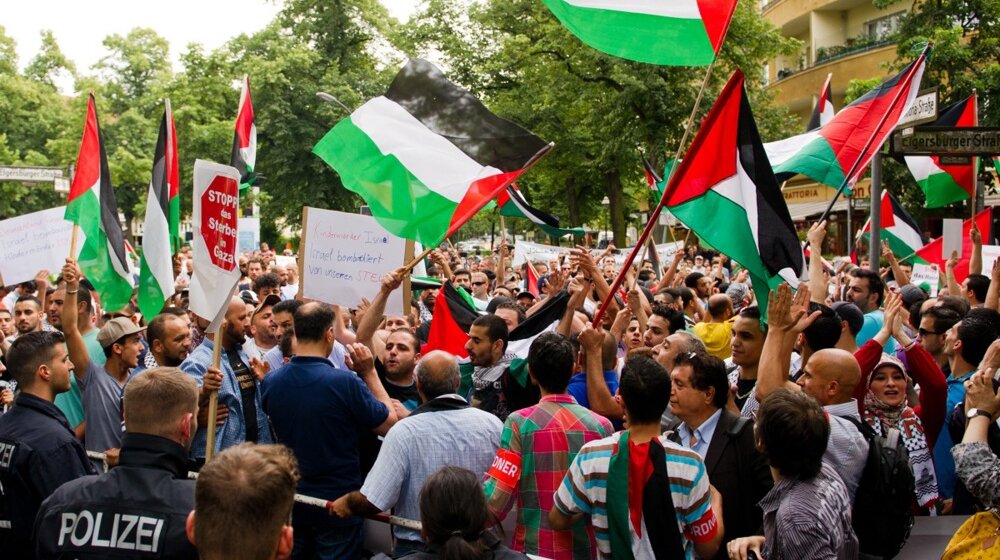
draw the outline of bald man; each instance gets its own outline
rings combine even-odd
[[[709,353],[723,360],[728,359],[732,354],[731,344],[733,328],[732,318],[734,314],[732,301],[726,294],[714,294],[708,300],[706,321],[696,323],[692,329],[693,333],[703,341]]]
[[[424,404],[414,409],[408,417],[401,420],[386,434],[378,458],[360,490],[345,495],[332,503],[331,512],[342,518],[380,512],[394,508],[396,515],[410,519],[419,519],[419,494],[425,480],[444,466],[464,467],[475,473],[485,473],[490,467],[499,444],[503,425],[495,415],[469,406],[468,402],[456,393],[460,383],[460,373],[456,357],[442,351],[432,351],[422,357],[416,366],[416,385]],[[394,526],[393,530],[397,541],[394,552],[396,556],[423,549],[419,531]]]
[[[816,399],[830,418],[830,434],[823,460],[841,474],[853,502],[868,455],[868,444],[855,424],[849,419],[861,423],[858,405],[852,395],[861,378],[860,366],[852,354],[842,349],[830,348],[817,351],[808,358],[796,383],[789,381],[788,373],[792,350],[796,338],[806,327],[811,318],[814,322],[822,312],[816,311],[803,321],[801,316],[793,317],[792,309],[793,303],[790,288],[784,284],[772,295],[768,310],[768,331],[761,354],[756,387],[756,399],[762,403],[776,390],[783,387],[802,391]],[[808,288],[800,287],[797,303],[809,302]]]

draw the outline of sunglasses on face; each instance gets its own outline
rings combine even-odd
[[[473,286],[481,286],[486,284],[486,282],[478,281],[480,282],[474,281],[472,283]]]
[[[922,328],[918,328],[918,332],[919,336],[924,337],[931,335],[941,335],[945,333],[933,331],[926,329]]]

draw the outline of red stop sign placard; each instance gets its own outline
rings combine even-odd
[[[214,265],[228,272],[232,271],[236,266],[238,211],[238,185],[235,180],[221,175],[214,178],[201,197],[200,232],[205,242]]]

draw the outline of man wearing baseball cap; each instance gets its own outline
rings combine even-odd
[[[265,353],[277,345],[277,326],[273,319],[272,307],[281,301],[280,296],[273,294],[267,294],[256,306],[251,316],[251,325],[250,334],[252,338],[248,338],[243,345],[244,352],[252,359],[262,360]]]
[[[66,295],[62,314],[64,333],[70,358],[74,365],[74,373],[82,393],[86,425],[85,445],[87,450],[102,452],[120,447],[123,432],[122,425],[122,390],[131,370],[137,366],[139,357],[144,348],[140,335],[145,328],[139,327],[130,319],[123,317],[111,319],[98,332],[97,339],[107,359],[103,367],[92,361],[85,342],[78,327],[76,303],[80,276],[75,260],[68,258],[61,272],[66,284]]]

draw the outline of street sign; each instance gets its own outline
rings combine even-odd
[[[46,167],[6,166],[0,166],[0,181],[42,182],[51,182],[55,179],[64,177],[65,172],[64,168]]]
[[[937,87],[919,92],[909,110],[903,114],[897,124],[897,129],[934,122],[938,119],[938,96]]]
[[[972,156],[981,155],[988,156],[1000,154],[1000,127],[963,127],[919,126],[896,131],[891,135],[890,150],[893,155],[935,155]]]
[[[54,188],[56,192],[65,193],[69,193],[71,189],[71,182],[69,178],[59,177],[53,179],[54,184]]]
[[[951,155],[943,155],[939,157],[939,163],[942,165],[971,165],[973,156]]]

